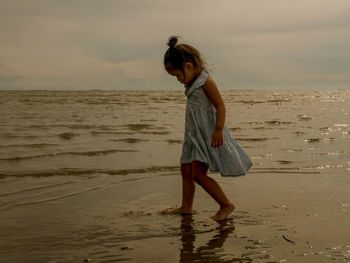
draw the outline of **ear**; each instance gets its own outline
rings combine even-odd
[[[193,69],[194,67],[192,63],[190,62],[186,62],[184,66],[184,69],[188,71]]]

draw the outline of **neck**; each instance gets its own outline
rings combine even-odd
[[[200,74],[204,67],[200,67],[202,68],[198,68],[196,71],[195,69],[193,81],[188,85],[186,86],[191,87]]]
[[[201,68],[196,69],[194,73],[195,78],[193,79],[195,79],[199,76],[203,69],[203,67],[199,67]]]

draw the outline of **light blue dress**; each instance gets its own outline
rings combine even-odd
[[[204,85],[209,75],[207,70],[203,69],[198,77],[190,87],[186,87],[185,94],[187,97],[186,110],[185,127],[184,142],[180,162],[183,164],[191,163],[196,160],[205,163],[209,166],[210,171],[214,172],[219,171],[222,176],[236,176],[245,175],[252,164],[250,158],[231,136],[226,126],[224,126],[223,133],[223,144],[217,148],[211,148],[211,139],[216,123],[216,109],[201,87]]]

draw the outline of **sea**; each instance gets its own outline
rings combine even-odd
[[[1,120],[0,141],[0,178],[18,178],[63,175],[126,174],[177,170],[183,141],[184,125],[185,97],[182,91],[2,91],[0,99]],[[350,91],[226,91],[222,92],[226,107],[226,124],[232,135],[245,149],[254,161],[255,165],[251,172],[296,173],[308,173],[332,170],[332,172],[348,172],[350,167],[349,160]]]
[[[161,237],[163,232],[175,242],[181,234],[174,225],[167,227],[168,216],[161,227],[152,224],[148,217],[157,217],[158,203],[165,206],[164,200],[174,201],[181,194],[180,188],[167,185],[165,179],[181,181],[179,161],[183,140],[186,97],[182,91],[52,91],[37,90],[31,91],[0,91],[0,236],[0,248],[3,254],[0,262],[84,262],[115,262],[119,261],[164,262],[153,254],[143,261],[145,245],[141,250],[127,242]],[[231,134],[250,156],[254,165],[245,177],[256,180],[265,174],[271,175],[275,178],[314,178],[321,177],[328,182],[342,186],[350,182],[350,90],[228,90],[220,92],[226,105],[226,124]],[[242,261],[227,261],[230,254],[224,253],[224,257],[207,262],[252,262],[243,260],[255,257],[238,255]],[[141,218],[143,224],[131,225],[136,218]],[[255,258],[253,262],[267,262],[269,259]],[[347,209],[350,200],[345,199],[343,209]],[[173,262],[181,262],[181,252]],[[106,229],[108,223],[115,227]],[[220,178],[220,174],[212,174],[216,178]],[[157,182],[164,183],[158,189]]]

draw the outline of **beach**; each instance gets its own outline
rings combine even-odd
[[[222,187],[229,198],[237,207],[226,222],[218,223],[209,218],[218,210],[218,205],[197,185],[193,216],[164,215],[160,213],[163,209],[181,204],[181,179],[179,162],[184,132],[185,95],[181,91],[0,91],[1,128],[0,135],[0,236],[0,262],[241,262],[325,262],[350,261],[350,150],[350,90],[290,91],[247,90],[221,91],[226,107],[226,124],[231,134],[250,156],[254,164],[247,175],[238,177],[222,177],[217,173],[209,173]]]

